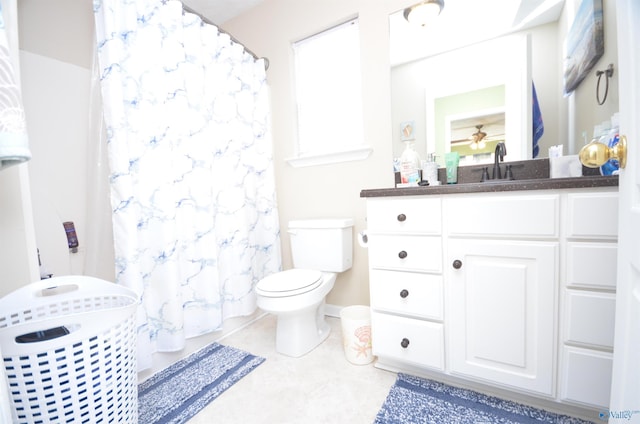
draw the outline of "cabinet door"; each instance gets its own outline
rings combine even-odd
[[[445,318],[450,325],[450,346],[449,353],[452,372],[547,395],[553,395],[555,321],[557,316],[555,298],[558,283],[558,244],[553,242],[528,242],[451,239],[449,243],[448,298],[447,304],[451,306]]]

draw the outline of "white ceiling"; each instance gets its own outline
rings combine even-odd
[[[183,0],[183,4],[190,8],[216,25],[220,25],[236,16],[237,16],[259,4],[265,0]]]

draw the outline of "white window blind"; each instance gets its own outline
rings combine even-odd
[[[293,44],[295,63],[295,83],[297,106],[298,144],[297,157],[333,154],[352,150],[364,146],[363,127],[360,46],[358,20],[354,19]]]

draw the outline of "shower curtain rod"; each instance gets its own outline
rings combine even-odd
[[[183,3],[182,5],[184,11],[194,14],[201,18],[202,21],[208,24],[215,26],[218,30],[218,31],[223,33],[229,36],[232,41],[243,46],[243,49],[252,56],[253,56],[255,60],[261,59],[252,51],[234,37],[234,36],[220,28],[220,27],[202,15]],[[269,62],[268,58],[264,57],[263,58],[265,66],[266,71],[269,67]]]

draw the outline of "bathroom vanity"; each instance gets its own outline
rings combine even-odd
[[[594,412],[608,407],[611,378],[615,306],[618,198],[617,177],[592,177],[526,180],[395,189],[364,190],[360,193],[367,203],[367,241],[369,264],[373,352],[378,358],[376,366],[389,370],[409,372],[513,397],[534,404],[595,418]]]

